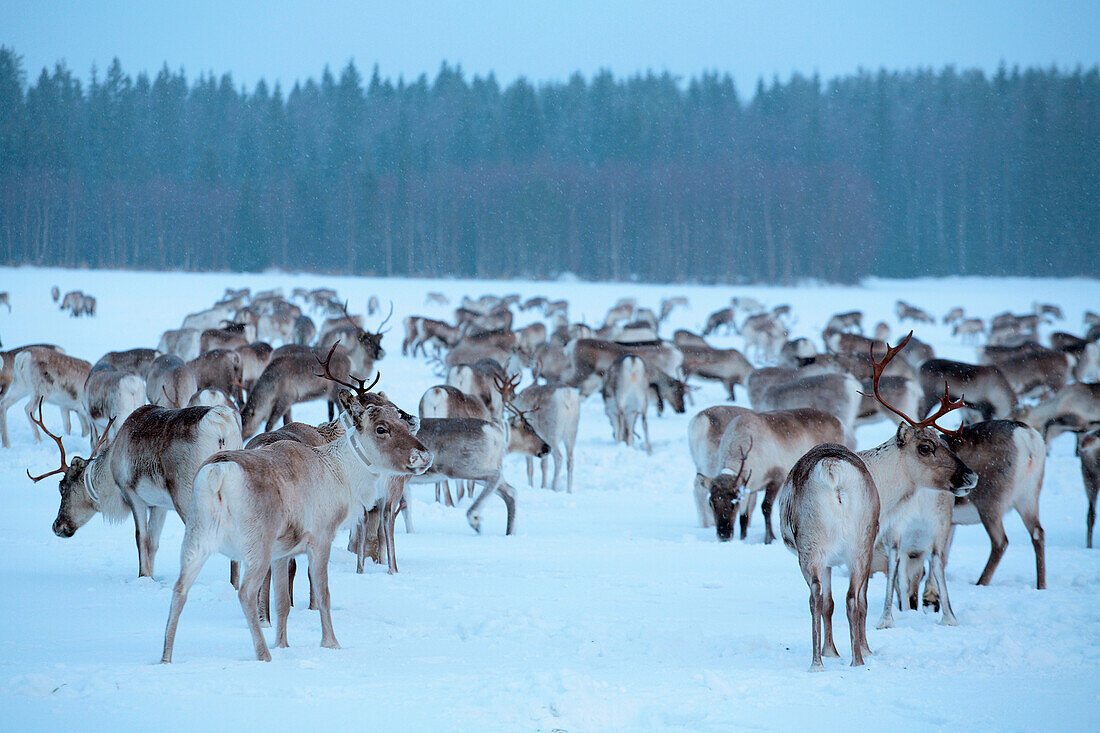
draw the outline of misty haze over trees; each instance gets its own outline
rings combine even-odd
[[[117,60],[85,84],[62,65],[30,82],[15,50],[0,49],[0,264],[207,270],[299,269],[361,274],[478,277],[549,277],[568,270],[586,279],[723,282],[852,281],[867,275],[1100,275],[1100,72],[1089,70],[1001,69],[993,75],[953,69],[863,73],[826,82],[801,76],[757,86],[750,99],[739,94],[728,76],[710,74],[684,81],[666,74],[617,79],[608,73],[537,85],[522,79],[502,88],[494,78],[469,78],[445,63],[434,79],[394,82],[375,73],[367,80],[353,64],[285,91],[261,82],[251,91],[236,86],[229,74],[188,79],[182,71],[130,78]]]

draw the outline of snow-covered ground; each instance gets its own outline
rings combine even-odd
[[[94,519],[67,541],[50,532],[59,501],[54,479],[33,485],[25,475],[57,466],[53,443],[34,444],[20,405],[8,414],[14,447],[1,451],[0,580],[0,707],[4,729],[288,729],[597,731],[601,730],[888,729],[1096,730],[1100,701],[1100,551],[1084,549],[1085,500],[1072,435],[1053,442],[1042,494],[1041,517],[1046,531],[1048,590],[1036,591],[1033,549],[1017,516],[1005,518],[1011,544],[990,588],[974,586],[990,547],[981,526],[959,528],[947,573],[959,627],[941,627],[937,615],[904,611],[893,630],[874,630],[886,584],[880,574],[871,581],[868,636],[874,653],[865,668],[851,669],[842,600],[835,613],[840,660],[827,660],[825,674],[807,674],[811,654],[807,589],[794,556],[780,542],[765,547],[759,512],[746,542],[721,543],[696,525],[685,426],[695,411],[724,401],[720,386],[707,384],[687,414],[650,419],[653,455],[614,444],[598,395],[582,404],[575,494],[528,488],[521,457],[507,459],[507,478],[519,490],[517,535],[505,538],[503,503],[490,499],[482,536],[467,527],[464,505],[452,510],[435,503],[431,486],[415,488],[415,533],[396,537],[402,572],[391,577],[379,566],[359,576],[339,537],[330,572],[335,630],[343,649],[321,649],[319,617],[297,605],[289,620],[290,649],[272,649],[273,663],[257,663],[224,557],[209,560],[181,617],[173,665],[158,664],[183,529],[177,518],[168,519],[153,580],[138,578],[132,527]],[[856,308],[895,327],[893,305],[899,297],[939,315],[961,303],[972,316],[1030,309],[1034,300],[1060,303],[1066,311],[1065,329],[1079,333],[1082,310],[1100,305],[1100,283],[1083,280],[977,280],[870,281],[860,287],[732,288],[609,284],[392,280],[311,276],[92,272],[0,268],[0,291],[11,291],[12,313],[0,312],[0,335],[5,347],[49,340],[92,362],[107,350],[156,345],[161,332],[217,299],[226,287],[335,287],[361,313],[370,293],[395,302],[395,330],[385,338],[381,389],[409,411],[435,379],[425,362],[400,357],[400,318],[413,313],[449,318],[450,309],[424,305],[424,293],[553,295],[570,299],[572,317],[597,321],[614,300],[628,294],[653,307],[666,295],[688,295],[692,308],[674,313],[670,326],[696,328],[735,293],[794,306],[794,334],[817,337],[830,313]],[[72,320],[49,300],[53,284],[98,296],[98,317]],[[916,330],[944,356],[972,360],[975,353],[938,324]],[[883,422],[859,429],[860,447],[876,445],[892,432]],[[323,402],[294,408],[296,420],[323,421]],[[70,454],[86,455],[87,441],[74,434],[65,440]],[[58,425],[56,409],[46,408],[47,424]],[[305,579],[299,573],[297,597],[306,597]],[[742,346],[733,336],[715,343]]]

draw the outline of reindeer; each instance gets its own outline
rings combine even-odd
[[[82,302],[84,295],[82,291],[74,290],[66,293],[62,299],[59,309],[63,311],[69,309],[71,317],[76,317],[82,309]]]
[[[10,294],[7,292],[0,292],[0,305],[4,305],[7,309],[9,313],[11,313]]]
[[[658,322],[662,323],[666,321],[676,307],[688,308],[689,304],[688,299],[683,296],[675,296],[667,298],[661,300],[659,310]]]
[[[1038,589],[1045,589],[1045,534],[1039,520],[1039,497],[1045,465],[1045,446],[1038,432],[1022,423],[1009,420],[993,420],[965,426],[957,433],[948,436],[948,445],[957,455],[980,475],[978,482],[965,500],[956,499],[951,521],[953,525],[982,523],[991,541],[991,554],[977,584],[988,585],[1008,545],[1008,540],[1003,528],[1003,516],[1014,507],[1027,528],[1035,552]],[[926,584],[925,603],[932,606],[936,601],[936,587]],[[942,578],[932,580],[942,586]]]
[[[786,341],[789,334],[788,330],[781,320],[768,313],[762,313],[749,316],[742,325],[738,333],[745,339],[746,353],[752,349],[757,359],[771,363],[775,360],[779,350]]]
[[[109,426],[115,422],[120,427],[127,417],[145,403],[146,384],[140,376],[105,365],[91,370],[84,385],[84,406],[90,422],[90,439],[94,455],[94,450],[101,436],[106,434],[109,440],[114,440],[118,429],[108,434]]]
[[[743,383],[754,370],[752,366],[738,350],[732,349],[723,350],[705,347],[678,345],[684,356],[682,370],[685,380],[693,376],[722,383],[729,395],[730,400],[736,400],[735,386]]]
[[[1088,504],[1086,519],[1086,548],[1093,549],[1093,532],[1096,516],[1096,502],[1098,491],[1100,487],[1100,428],[1087,432],[1079,433],[1077,437],[1077,454],[1080,459],[1084,487]]]
[[[357,395],[371,389],[358,380],[359,388],[341,389],[337,397],[342,409],[340,437],[317,449],[291,440],[246,451],[225,451],[212,456],[196,474],[192,516],[187,524],[181,554],[181,573],[175,587],[166,630],[162,662],[171,662],[177,623],[191,585],[208,556],[218,550],[244,563],[238,596],[251,632],[258,660],[270,662],[271,656],[259,627],[258,592],[273,561],[272,575],[276,586],[277,646],[287,647],[286,622],[289,611],[288,558],[305,551],[309,558],[309,573],[322,621],[322,647],[339,648],[332,629],[327,567],[334,534],[354,510],[377,503],[381,483],[391,497],[395,488],[399,499],[405,476],[423,473],[432,463],[432,454],[412,435],[406,422],[393,406],[363,405]],[[332,376],[326,366],[325,378]]]
[[[747,412],[746,408],[727,405],[719,405],[702,410],[691,419],[688,426],[688,436],[689,450],[696,468],[695,478],[693,482],[693,494],[699,517],[699,526],[705,528],[714,525],[714,511],[708,507],[711,478],[707,476],[717,461],[717,454],[723,434],[730,421],[737,415]]]
[[[711,459],[697,471],[703,478],[696,482],[696,504],[703,527],[715,526],[720,541],[731,539],[735,519],[740,518],[740,537],[745,540],[758,493],[763,492],[762,510],[765,526],[765,543],[769,545],[774,538],[771,525],[772,507],[784,478],[800,456],[815,445],[844,439],[844,429],[836,418],[819,410],[806,408],[760,412],[740,408],[735,412],[718,413],[716,422],[727,421],[717,441],[693,447],[693,455]],[[749,474],[742,482],[733,479],[732,467],[743,455],[747,456]],[[711,441],[717,432],[717,423],[697,437]],[[692,431],[700,430],[703,426],[693,424]]]
[[[218,450],[241,447],[240,434],[232,414],[223,408],[196,407],[177,410],[147,405],[137,409],[123,422],[114,440],[100,453],[97,444],[88,461],[76,456],[67,464],[62,440],[48,431],[38,415],[37,423],[58,445],[61,452],[61,468],[31,479],[37,482],[50,475],[61,473],[61,504],[52,530],[58,537],[69,538],[99,511],[110,522],[121,522],[129,513],[134,519],[139,562],[139,576],[152,577],[156,552],[167,511],[175,509],[186,525],[191,504],[192,482],[201,463]]]
[[[229,305],[219,305],[209,309],[190,314],[184,318],[180,329],[193,329],[201,333],[206,330],[215,328],[221,323],[229,319],[234,309]],[[240,320],[234,317],[235,321]]]
[[[944,625],[957,625],[946,590],[944,569],[951,530],[953,498],[966,496],[978,482],[978,476],[951,450],[949,441],[959,436],[960,431],[941,428],[936,421],[941,417],[964,406],[963,399],[952,401],[946,388],[938,409],[932,416],[918,422],[886,401],[880,390],[880,381],[886,365],[906,347],[909,336],[894,347],[889,347],[882,361],[876,362],[872,386],[874,397],[881,405],[901,419],[896,436],[876,448],[858,453],[873,476],[880,500],[879,531],[876,545],[885,549],[887,585],[883,614],[877,628],[893,627],[891,599],[898,579],[900,560],[903,555],[923,566],[923,557],[928,556],[934,578],[942,590]],[[915,609],[915,592],[911,592],[911,606]],[[921,486],[934,491],[921,491]]]
[[[684,329],[677,329],[673,334],[673,343],[677,346],[682,348],[684,345],[705,348],[711,348],[710,344],[701,336],[691,331]]]
[[[186,362],[195,359],[202,353],[201,344],[201,332],[194,329],[165,330],[158,344],[157,351],[164,354],[174,354]]]
[[[920,323],[924,323],[935,324],[935,319],[925,311],[909,304],[899,299],[896,303],[895,309],[898,321],[901,322],[908,319]]]
[[[811,448],[793,467],[778,495],[781,534],[787,547],[797,554],[803,575],[809,587],[812,637],[812,671],[823,671],[822,656],[838,657],[832,635],[831,567],[847,564],[850,578],[846,607],[851,636],[852,666],[862,666],[864,653],[870,654],[866,636],[867,589],[875,540],[879,529],[879,498],[874,479],[862,459],[844,446],[828,443]]]
[[[568,301],[562,299],[554,301],[547,301],[543,309],[543,313],[546,318],[550,318],[556,314],[566,316],[568,312]]]
[[[785,410],[807,407],[813,408],[834,416],[839,420],[844,430],[843,442],[849,445],[855,445],[854,430],[861,403],[859,391],[861,386],[858,380],[848,374],[817,374],[779,383],[766,388],[759,396],[754,398],[750,387],[750,400],[755,410]]]
[[[962,318],[953,326],[952,335],[960,337],[964,343],[975,343],[980,337],[985,335],[985,330],[984,321],[980,318]]]
[[[996,367],[1004,376],[1015,393],[1021,397],[1050,395],[1058,391],[1072,378],[1076,360],[1066,353],[1045,349],[997,362]]]
[[[778,366],[796,369],[812,361],[817,355],[817,350],[813,342],[809,339],[800,337],[786,342],[780,349],[777,362]]]
[[[734,309],[730,308],[725,308],[714,312],[709,315],[705,326],[702,333],[704,337],[716,332],[719,328],[724,327],[726,333],[729,334],[734,329],[735,321]]]
[[[433,305],[447,306],[450,302],[446,295],[438,292],[430,292],[426,294],[425,305]]]
[[[606,413],[611,423],[615,442],[622,442],[632,447],[634,443],[634,425],[640,416],[643,429],[646,453],[651,454],[652,450],[649,438],[646,414],[648,407],[649,381],[644,360],[632,354],[625,354],[616,359],[608,368],[603,386],[601,391]]]
[[[199,391],[194,373],[186,363],[176,355],[166,354],[158,357],[152,364],[146,383],[146,397],[149,403],[157,406],[178,408],[187,405],[192,395]]]
[[[578,389],[558,384],[530,385],[516,396],[515,405],[525,415],[540,438],[550,446],[554,463],[553,478],[549,485],[555,491],[560,491],[559,481],[562,465],[562,453],[560,447],[564,444],[567,479],[566,484],[568,494],[573,492],[573,479],[574,451],[580,414],[580,394]],[[547,488],[549,457],[543,456],[541,460],[542,475],[541,488]],[[534,486],[534,457],[526,456],[528,484]]]
[[[1013,411],[1012,418],[1021,421],[1037,431],[1048,444],[1055,437],[1063,432],[1086,430],[1094,423],[1100,422],[1100,384],[1088,383],[1076,383],[1065,386],[1034,407],[1020,406]]]
[[[543,309],[547,302],[547,298],[544,296],[536,296],[526,299],[519,307],[520,311],[526,311],[534,309]]]
[[[391,301],[389,313],[382,321],[375,332],[367,332],[347,314],[346,304],[342,310],[350,325],[337,329],[325,331],[318,342],[318,347],[324,350],[339,342],[343,342],[349,357],[352,370],[362,373],[369,373],[374,370],[374,364],[385,356],[385,352],[381,346],[382,337],[388,331],[384,327],[393,313],[393,304]]]
[[[50,290],[51,298],[54,303],[58,302],[60,298],[60,289],[58,285],[53,285]]]
[[[421,420],[417,436],[436,456],[430,471],[410,478],[410,483],[435,483],[449,479],[479,481],[485,486],[467,511],[467,521],[476,532],[480,533],[482,520],[481,507],[490,494],[498,493],[505,503],[507,514],[506,535],[514,532],[516,490],[505,481],[502,470],[503,457],[508,452],[521,452],[541,457],[550,452],[550,447],[540,438],[523,413],[511,400],[518,378],[501,380],[497,386],[505,408],[511,416],[500,420],[484,420],[469,418],[426,418]]]
[[[1064,320],[1064,316],[1061,308],[1054,304],[1033,302],[1033,312],[1042,318],[1049,316],[1053,319]]]
[[[600,387],[607,370],[614,361],[625,354],[633,354],[642,358],[649,366],[661,371],[666,375],[673,375],[678,373],[683,362],[683,353],[679,348],[669,342],[660,342],[656,344],[637,344],[628,346],[592,339],[578,339],[569,343],[564,352],[572,361],[572,369],[564,376],[567,383],[580,389],[582,397],[586,397]]]
[[[537,322],[528,325],[516,332],[516,340],[519,351],[526,355],[530,355],[534,353],[537,348],[547,340],[547,329],[544,323]]]
[[[924,395],[917,414],[926,415],[939,398],[939,389],[946,383],[953,394],[968,394],[966,406],[968,410],[979,412],[983,420],[1008,417],[1016,406],[1017,396],[1002,372],[996,366],[976,365],[943,359],[930,359],[920,366],[920,380]]]
[[[245,389],[250,392],[259,377],[270,361],[274,351],[269,344],[262,342],[255,342],[250,344],[238,347],[234,349],[240,358],[241,368],[241,383]]]
[[[863,334],[862,319],[863,315],[862,311],[851,311],[833,315],[829,320],[825,328],[825,333],[843,333],[845,332]]]
[[[30,346],[19,349],[12,360],[12,381],[0,400],[0,436],[4,447],[10,447],[6,419],[7,409],[25,397],[30,396],[25,409],[36,443],[42,440],[33,416],[34,405],[39,399],[61,407],[63,425],[66,433],[71,431],[69,411],[75,412],[81,424],[83,436],[89,435],[91,428],[84,402],[84,386],[92,366],[86,361],[72,357],[46,346]],[[5,352],[5,367],[8,356],[11,352]]]
[[[200,348],[202,353],[215,349],[234,350],[241,346],[247,345],[250,341],[246,333],[247,324],[224,321],[224,325],[220,328],[205,329],[200,336]]]
[[[93,369],[102,365],[108,365],[121,371],[140,376],[143,380],[147,380],[153,361],[157,358],[158,354],[156,350],[147,348],[136,348],[123,351],[113,351],[105,354],[94,364]]]
[[[216,349],[204,353],[187,364],[195,376],[198,390],[209,388],[219,389],[234,397],[238,404],[242,402],[241,391],[242,368],[240,355],[235,351]]]
[[[315,350],[297,346],[285,346],[272,352],[272,358],[249,392],[248,399],[242,411],[242,435],[246,438],[253,436],[263,424],[266,431],[273,430],[281,418],[285,424],[291,421],[290,412],[292,405],[325,397],[329,402],[329,415],[331,420],[333,415],[338,383],[317,375],[314,368],[319,356]],[[338,343],[330,347],[328,360],[333,374],[337,379],[347,379],[351,371],[351,363],[346,350],[338,348]]]
[[[445,322],[417,316],[411,316],[404,320],[406,335],[402,345],[402,354],[406,355],[411,347],[411,353],[414,357],[418,350],[423,352],[426,344],[433,343],[438,347],[451,349],[456,346],[461,339],[461,333],[459,328],[451,326]]]
[[[947,312],[942,321],[944,325],[949,325],[958,321],[962,321],[965,317],[965,310],[961,307],[954,307]]]
[[[487,403],[481,397],[468,394],[458,387],[447,385],[438,385],[428,389],[422,397],[418,407],[419,419],[432,418],[472,418],[490,421],[499,417],[500,411],[494,414]],[[443,481],[436,483],[436,501],[443,497],[446,506],[451,507],[455,505],[450,492],[448,482]],[[458,500],[463,499],[463,488],[460,482]],[[473,495],[472,484],[469,495]]]

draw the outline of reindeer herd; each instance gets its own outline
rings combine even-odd
[[[8,448],[7,411],[22,400],[36,442],[43,432],[58,444],[60,466],[31,480],[60,475],[61,503],[52,530],[69,538],[98,512],[111,522],[134,521],[139,576],[152,576],[161,530],[170,511],[185,524],[180,571],[169,610],[162,661],[171,662],[178,621],[192,583],[211,553],[227,555],[258,660],[272,658],[260,627],[270,620],[269,598],[274,588],[276,646],[285,647],[296,555],[307,555],[311,608],[321,612],[322,646],[336,648],[327,575],[333,540],[345,525],[360,573],[369,558],[396,573],[395,522],[400,513],[412,533],[410,484],[434,484],[436,500],[453,507],[468,495],[467,522],[480,533],[485,502],[498,495],[506,507],[506,534],[514,534],[518,510],[516,489],[504,477],[506,455],[525,455],[529,486],[539,458],[542,488],[574,491],[575,452],[582,402],[599,391],[614,441],[652,451],[648,422],[668,408],[684,414],[699,380],[717,381],[733,401],[740,386],[751,407],[722,403],[700,410],[688,423],[688,448],[696,469],[692,493],[701,527],[714,527],[719,540],[746,539],[759,500],[766,544],[776,537],[771,510],[778,508],[779,535],[797,557],[810,592],[814,669],[836,653],[832,630],[831,567],[848,567],[847,609],[854,666],[869,653],[865,632],[868,578],[881,570],[888,580],[879,629],[893,626],[893,605],[942,609],[942,624],[956,625],[944,574],[956,525],[981,523],[990,537],[990,556],[977,583],[988,585],[1008,545],[1002,519],[1014,508],[1033,542],[1037,588],[1045,588],[1045,546],[1038,508],[1048,442],[1061,432],[1075,432],[1088,501],[1086,543],[1091,549],[1100,463],[1100,317],[1088,312],[1082,336],[1056,331],[1040,344],[1040,330],[1063,318],[1057,306],[1036,303],[1032,313],[997,315],[989,328],[957,307],[944,318],[962,342],[983,340],[973,363],[941,359],[911,332],[892,347],[885,322],[865,337],[861,310],[829,317],[820,340],[790,337],[793,309],[739,297],[709,316],[699,334],[682,328],[663,338],[669,316],[687,299],[667,298],[654,310],[622,298],[595,326],[570,319],[567,300],[513,295],[463,298],[450,320],[411,315],[403,318],[402,354],[423,357],[442,382],[425,390],[414,416],[366,382],[386,355],[381,343],[391,316],[372,295],[366,317],[352,314],[333,289],[256,292],[228,289],[222,299],[163,334],[157,346],[105,353],[94,365],[46,342],[0,352],[0,437]],[[882,419],[898,425],[895,434],[876,448],[856,452],[855,428]],[[87,457],[67,456],[62,440],[74,413],[90,443]],[[324,399],[329,421],[315,426],[292,421],[294,405]],[[925,310],[898,300],[897,322],[936,323]],[[719,332],[742,337],[744,350],[714,347],[706,338]],[[42,414],[46,402],[60,409],[62,431],[51,432]],[[450,305],[446,295],[429,292],[425,303],[437,310]],[[937,423],[950,412],[962,416],[958,429]],[[513,328],[520,313],[533,323]]]

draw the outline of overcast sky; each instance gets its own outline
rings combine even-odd
[[[236,83],[251,86],[262,77],[289,86],[296,80],[318,76],[326,63],[336,71],[353,58],[365,76],[376,62],[384,76],[413,78],[424,72],[433,78],[443,60],[461,65],[468,77],[493,71],[506,84],[521,74],[534,81],[563,80],[577,69],[587,75],[606,67],[620,77],[642,70],[668,71],[685,78],[705,70],[730,71],[742,92],[749,94],[760,76],[786,78],[794,71],[828,77],[850,73],[861,67],[899,69],[950,64],[994,70],[1002,59],[1010,65],[1092,66],[1100,60],[1100,0],[951,0],[941,0],[749,1],[557,0],[552,2],[513,0],[421,0],[300,2],[211,0],[99,0],[83,2],[52,0],[0,0],[0,42],[21,54],[31,82],[43,68],[62,59],[85,80],[93,63],[103,70],[116,55],[128,73],[182,67],[192,79],[198,72],[232,73]]]

